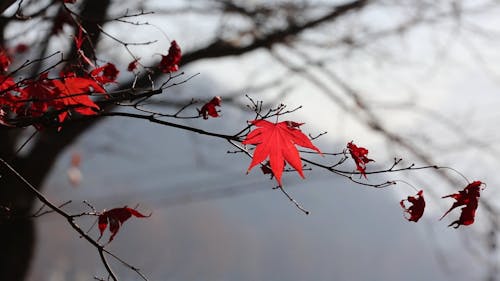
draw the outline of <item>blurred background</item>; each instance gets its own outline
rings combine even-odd
[[[102,1],[80,0],[65,6],[59,1],[5,1],[1,33],[5,45],[27,44],[30,48],[17,62],[61,51],[71,58],[75,27],[69,17],[78,18],[90,33],[98,62],[113,62],[120,70],[119,82],[112,89],[159,85],[169,77],[150,73],[143,67],[128,73],[127,64],[139,56],[143,65],[152,66],[168,51],[171,40],[176,40],[183,50],[179,81],[198,74],[185,83],[169,88],[149,102],[147,108],[173,114],[194,98],[200,102],[187,110],[194,112],[214,96],[222,96],[221,118],[166,120],[220,133],[235,134],[254,118],[247,95],[269,107],[284,103],[290,108],[303,107],[284,118],[305,123],[300,129],[314,136],[328,131],[314,142],[324,152],[341,152],[350,140],[369,149],[369,157],[376,160],[367,169],[387,169],[398,158],[403,158],[402,164],[452,166],[470,179],[486,182],[474,225],[455,230],[446,226],[458,217],[458,209],[441,221],[437,221],[451,205],[453,200],[439,198],[462,189],[466,184],[459,174],[448,170],[424,170],[385,174],[381,177],[368,177],[369,184],[402,179],[425,191],[427,206],[423,219],[416,224],[405,220],[399,201],[416,192],[408,185],[400,184],[382,189],[370,188],[316,168],[305,171],[305,181],[293,173],[284,173],[285,189],[312,214],[305,216],[278,190],[274,190],[275,182],[256,169],[245,175],[250,159],[240,153],[226,153],[234,149],[228,142],[138,120],[114,117],[82,124],[56,133],[40,132],[16,158],[20,168],[53,202],[73,201],[64,209],[75,213],[88,210],[84,199],[99,210],[128,206],[153,215],[149,219],[129,219],[108,247],[154,280],[499,280],[498,223],[498,201],[499,136],[495,129],[498,119],[500,63],[499,1],[491,0],[455,0],[433,1],[372,0],[318,1],[313,0],[253,1],[198,0],[194,1]],[[50,213],[34,220],[31,262],[25,264],[27,280],[83,280],[107,276],[96,250],[83,241],[59,216]],[[31,135],[32,129],[3,131],[2,155],[13,155],[13,149]],[[81,182],[73,187],[67,176],[74,154],[80,155]],[[140,280],[134,272],[118,263],[112,264],[121,280]],[[24,75],[33,75],[55,62],[49,59],[31,66]],[[80,222],[86,230],[95,220],[85,217]],[[36,210],[40,204],[30,200],[29,210]],[[343,170],[356,169],[348,160]],[[98,238],[96,226],[89,233]],[[120,106],[109,110],[128,111]],[[21,12],[30,19],[15,16]]]

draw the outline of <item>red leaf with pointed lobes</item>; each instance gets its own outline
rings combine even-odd
[[[55,100],[53,104],[56,110],[60,110],[66,108],[69,110],[71,109],[80,114],[85,115],[95,115],[99,109],[98,105],[90,98],[88,94],[93,93],[105,93],[105,91],[97,82],[90,78],[72,77],[66,77],[60,81],[58,80],[53,80],[52,82],[56,89],[59,95],[59,99]],[[59,114],[59,122],[64,122],[68,116],[68,111],[65,111]]]
[[[321,154],[321,152],[317,147],[313,145],[309,138],[300,131],[297,127],[302,124],[289,121],[285,121],[277,123],[272,123],[265,120],[255,120],[250,123],[258,128],[250,132],[242,143],[256,145],[252,161],[247,170],[247,173],[255,166],[269,158],[270,167],[279,185],[282,186],[281,178],[286,162],[295,169],[302,178],[304,178],[300,156],[296,146],[297,145],[314,150]]]
[[[115,208],[104,212],[98,216],[98,226],[100,233],[99,239],[101,238],[109,223],[109,230],[111,234],[108,243],[112,241],[119,230],[122,224],[126,221],[132,216],[142,218],[149,217],[152,215],[144,215],[134,209],[126,207],[120,208]]]
[[[22,111],[21,110],[25,107],[25,103],[18,102],[26,98],[23,90],[17,87],[15,81],[11,77],[7,76],[0,75],[0,110],[2,111],[0,123],[7,126],[7,124],[5,120],[8,116],[8,112],[13,112],[17,113]],[[3,108],[5,111],[2,110]]]
[[[475,217],[475,213],[477,209],[478,205],[478,199],[480,196],[481,187],[483,183],[480,181],[474,181],[466,186],[465,188],[457,193],[452,194],[441,197],[446,198],[450,197],[456,200],[450,208],[440,219],[442,219],[454,209],[460,206],[466,206],[461,209],[461,214],[458,220],[455,221],[448,225],[449,226],[455,225],[454,228],[457,228],[461,225],[470,225],[474,223]]]
[[[418,221],[422,216],[424,212],[425,206],[425,202],[423,194],[423,190],[421,190],[414,196],[409,196],[405,199],[401,200],[400,203],[401,207],[403,208],[405,213],[409,215],[410,216],[405,218],[409,221],[418,222]],[[405,201],[409,202],[412,206],[406,207],[405,205]]]
[[[352,141],[347,144],[347,149],[348,147],[351,156],[355,162],[358,171],[367,179],[365,170],[366,168],[366,164],[374,160],[367,158],[368,150],[365,148],[356,146]]]
[[[162,55],[162,59],[158,67],[161,72],[165,73],[169,73],[174,72],[178,70],[178,65],[180,62],[182,55],[181,50],[179,46],[174,39],[171,43],[168,54],[165,56]]]
[[[203,105],[203,107],[199,110],[198,111],[200,116],[202,116],[204,120],[208,119],[208,116],[215,117],[213,118],[219,117],[218,111],[217,111],[215,107],[218,106],[222,105],[221,104],[222,99],[218,96],[217,96],[213,98],[209,102]]]

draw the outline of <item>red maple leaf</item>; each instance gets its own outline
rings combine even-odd
[[[115,82],[119,73],[119,71],[114,64],[110,63],[106,63],[105,65],[96,68],[91,71],[90,74],[95,80],[101,84],[106,84],[110,83]]]
[[[122,224],[132,216],[138,217],[140,218],[149,217],[152,215],[144,215],[140,213],[136,210],[126,206],[121,208],[115,208],[105,212],[101,213],[98,217],[98,226],[100,233],[99,239],[101,238],[109,223],[109,230],[111,234],[108,243],[112,241],[119,230]]]
[[[1,111],[0,122],[1,124],[7,126],[11,126],[7,120],[11,112],[21,116],[26,110],[26,103],[22,101],[28,98],[27,94],[23,89],[16,85],[15,81],[11,77],[0,75],[0,113]]]
[[[130,72],[134,71],[137,67],[137,66],[139,59],[140,58],[137,58],[135,59],[128,64],[127,70]]]
[[[1,46],[0,49],[0,71],[6,72],[7,71],[9,66],[11,63],[11,59],[8,54],[5,50],[1,49]]]
[[[84,40],[85,42],[86,37],[84,36],[84,32],[82,26],[79,26],[78,29],[78,35],[74,37],[75,44],[77,48],[77,52],[80,58],[89,65],[91,66],[95,66],[94,65],[91,60],[87,57],[82,49],[81,50]]]
[[[95,81],[93,79],[77,77],[66,77],[62,81],[56,80],[52,82],[57,89],[59,94],[59,98],[55,104],[55,109],[60,110],[66,108],[69,110],[71,109],[83,115],[93,115],[97,114],[96,111],[100,109],[88,95],[93,92],[98,93],[105,93],[105,90]],[[67,111],[63,111],[59,116],[59,122],[63,122],[67,117]]]
[[[182,56],[180,47],[179,46],[176,42],[177,41],[173,40],[170,47],[167,55],[165,56],[162,55],[162,59],[158,67],[161,72],[165,73],[169,73],[174,72],[178,70],[178,65],[180,62]]]
[[[255,120],[250,123],[258,128],[250,132],[242,143],[256,145],[252,161],[247,170],[247,174],[254,166],[269,158],[270,167],[279,185],[282,186],[281,179],[284,167],[286,162],[296,170],[303,179],[304,177],[302,167],[302,162],[298,151],[295,145],[297,145],[314,150],[321,154],[320,150],[312,144],[309,138],[301,132],[298,128],[302,124],[289,121],[285,121],[277,123],[272,123],[265,120]]]
[[[208,116],[214,117],[219,117],[218,111],[217,111],[215,107],[221,105],[221,98],[218,96],[215,97],[210,100],[210,101],[203,105],[203,106],[199,111],[198,109],[199,115],[203,117],[203,119],[208,119]]]
[[[421,190],[414,196],[409,196],[405,199],[401,200],[400,203],[401,207],[403,208],[405,213],[410,215],[410,217],[406,217],[407,220],[417,222],[422,216],[424,212],[425,206],[425,202],[423,194],[423,190]],[[407,201],[412,205],[407,208],[405,205],[405,201]]]
[[[366,178],[366,172],[365,174],[366,164],[374,160],[367,158],[368,150],[365,148],[356,146],[352,141],[347,144],[347,149],[348,147],[351,156],[355,162],[358,171]]]
[[[456,200],[450,208],[440,219],[442,219],[449,213],[454,209],[460,206],[466,206],[461,209],[461,214],[458,220],[452,222],[449,226],[455,225],[454,228],[457,228],[461,225],[470,225],[474,223],[475,215],[478,205],[478,198],[480,197],[481,185],[484,184],[480,181],[474,181],[466,186],[465,188],[457,193],[456,193],[441,197],[446,198],[450,197]]]

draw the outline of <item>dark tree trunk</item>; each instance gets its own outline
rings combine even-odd
[[[28,192],[19,180],[14,178],[10,173],[5,170],[0,170],[0,176],[1,174],[0,183],[0,239],[2,246],[0,257],[0,280],[10,280],[15,281],[20,280],[24,280],[28,272],[35,244],[35,238],[34,223],[30,216],[32,207],[34,203],[34,198],[32,194]],[[20,163],[15,163],[21,173],[24,169]]]
[[[33,218],[31,217],[36,200],[32,194],[28,192],[21,182],[5,170],[0,169],[0,228],[0,281],[24,281],[29,271],[34,249],[36,237]],[[33,147],[29,154],[24,157],[19,157],[15,154],[19,131],[15,129],[0,129],[0,157],[13,165],[15,169],[36,187],[41,187],[45,179],[48,175],[59,154],[81,134],[94,124],[89,122],[84,124],[77,125],[65,129],[60,133],[49,130],[39,132],[38,137],[33,143]],[[90,46],[97,47],[101,33],[97,25],[104,25],[107,12],[112,0],[87,0],[83,3],[80,15],[87,20],[82,22],[84,29],[88,31],[92,44],[84,47],[85,52],[91,54],[92,50]],[[73,49],[70,53],[70,57],[77,51]],[[0,5],[0,11],[4,7]]]

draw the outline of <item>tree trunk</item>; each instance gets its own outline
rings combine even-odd
[[[28,272],[33,253],[35,242],[34,222],[30,217],[33,205],[35,201],[33,195],[27,191],[21,182],[4,169],[0,169],[0,199],[0,239],[2,246],[0,257],[0,280],[10,280],[15,281],[20,280],[24,280]],[[20,172],[26,170],[16,163]]]

